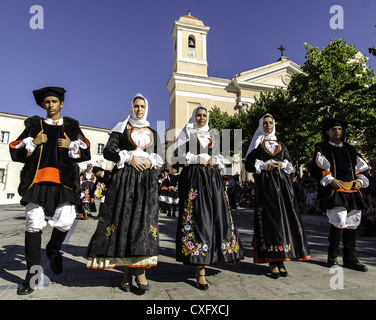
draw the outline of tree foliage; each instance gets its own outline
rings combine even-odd
[[[320,49],[305,43],[306,53],[306,61],[301,68],[304,73],[295,73],[287,89],[277,88],[272,92],[262,93],[253,107],[242,113],[232,117],[221,112],[219,108],[211,113],[211,122],[216,124],[217,128],[241,128],[243,132],[243,157],[258,125],[259,120],[267,111],[275,117],[277,137],[286,144],[295,165],[306,164],[310,161],[314,144],[322,139],[322,119],[327,116],[341,118],[349,122],[348,137],[349,142],[355,144],[360,152],[369,159],[375,157],[376,133],[376,112],[375,77],[373,71],[366,66],[367,58],[356,59],[357,51],[355,46],[347,44],[343,39],[332,39],[327,47]]]

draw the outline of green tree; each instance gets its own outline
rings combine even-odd
[[[242,113],[233,117],[223,113],[218,109],[212,113],[210,121],[216,124],[216,128],[241,128],[243,132],[243,158],[245,155],[253,135],[257,128],[259,119],[267,112],[271,113],[276,119],[277,137],[285,143],[296,166],[309,163],[315,143],[322,140],[321,130],[323,118],[328,116],[342,118],[349,122],[348,136],[350,142],[355,144],[360,152],[369,159],[375,157],[376,133],[376,102],[375,77],[373,71],[366,66],[366,57],[356,59],[357,51],[355,46],[347,44],[343,39],[332,40],[327,46],[321,49],[305,44],[306,52],[306,60],[302,68],[303,73],[298,73],[294,75],[287,89],[277,88],[272,92],[262,93],[253,107]]]
[[[374,72],[366,66],[366,56],[356,60],[357,51],[355,46],[347,44],[342,38],[330,42],[328,46],[321,49],[305,44],[306,52],[306,62],[302,67],[303,73],[294,75],[288,89],[296,107],[304,111],[305,117],[299,121],[306,121],[312,134],[321,133],[321,121],[325,116],[342,118],[349,122],[348,136],[351,143],[355,143],[360,151],[367,157],[374,157],[374,146],[376,141],[374,137],[376,120],[375,97],[369,90],[375,82]]]

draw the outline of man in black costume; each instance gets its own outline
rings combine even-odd
[[[158,180],[159,188],[159,194],[158,198],[160,210],[163,213],[167,213],[168,207],[167,202],[167,198],[169,190],[170,183],[169,174],[169,169],[165,169],[161,171],[162,177]]]
[[[361,189],[367,187],[369,183],[367,177],[363,174],[370,168],[357,152],[354,146],[344,142],[347,125],[347,122],[339,119],[331,118],[326,118],[323,122],[323,133],[324,141],[316,144],[312,162],[311,175],[319,181],[318,188],[318,195],[317,199],[320,200],[320,207],[326,210],[330,225],[328,256],[328,267],[338,264],[337,258],[339,254],[339,247],[342,237],[343,247],[343,266],[352,269],[359,271],[368,271],[367,267],[359,262],[358,258],[355,256],[356,228],[359,226],[361,218],[361,210],[367,207]]]
[[[42,230],[46,225],[46,218],[49,225],[53,227],[51,238],[46,247],[46,253],[49,260],[51,269],[56,274],[63,272],[62,257],[60,251],[64,240],[76,217],[75,206],[80,204],[79,194],[80,190],[78,162],[90,160],[90,143],[84,136],[77,121],[71,118],[60,116],[60,111],[64,104],[64,95],[66,91],[62,88],[56,87],[46,87],[33,92],[36,103],[46,111],[47,115],[44,119],[38,116],[29,117],[25,121],[25,128],[17,140],[10,143],[10,153],[13,161],[25,163],[20,175],[18,191],[21,196],[21,204],[25,206],[26,225],[25,238],[25,254],[27,269],[26,277],[22,285],[16,292],[20,295],[26,295],[34,292],[34,287],[41,279],[32,277],[37,275],[38,271],[33,272],[32,266],[40,266],[41,260],[41,240]]]
[[[176,217],[175,213],[177,208],[178,208],[179,199],[178,186],[179,176],[178,172],[179,168],[179,164],[176,164],[171,167],[171,174],[167,175],[170,182],[167,197],[167,212],[168,212],[167,216],[171,217]]]

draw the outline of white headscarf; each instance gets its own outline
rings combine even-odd
[[[125,129],[128,122],[134,127],[140,128],[143,127],[149,127],[150,123],[145,119],[147,119],[148,109],[148,102],[146,98],[140,93],[138,93],[132,100],[131,102],[130,109],[128,113],[124,118],[124,119],[116,124],[115,127],[110,130],[109,134],[113,133],[111,132],[116,132],[123,133]],[[133,107],[133,103],[136,98],[141,98],[145,100],[145,112],[143,118],[139,119],[135,115]]]
[[[269,140],[277,140],[277,139],[275,135],[275,120],[273,116],[268,113],[263,116],[263,117],[259,119],[259,124],[258,128],[254,134],[251,142],[247,152],[246,156],[253,150],[257,148],[262,141],[266,139]],[[267,117],[271,117],[273,120],[273,126],[274,124],[273,131],[270,133],[265,133],[263,127],[263,119]]]
[[[202,105],[199,105],[198,107],[193,110],[192,115],[190,119],[175,141],[173,145],[173,150],[177,150],[176,149],[190,140],[192,134],[197,133],[208,133],[209,129],[209,112],[208,112],[206,107]],[[201,127],[197,125],[196,120],[196,113],[198,109],[205,109],[207,112],[207,121],[205,125]]]

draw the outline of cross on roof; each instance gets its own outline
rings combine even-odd
[[[285,48],[284,49],[282,45],[277,49],[281,51],[281,56],[283,56],[283,51],[287,50]]]

